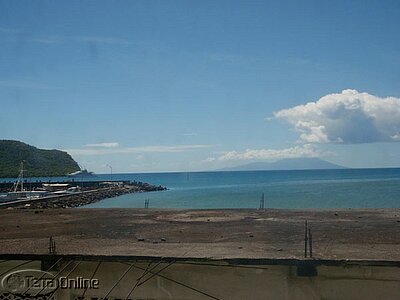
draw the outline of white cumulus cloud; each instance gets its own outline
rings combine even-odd
[[[220,157],[210,157],[206,159],[207,162],[220,161],[235,161],[258,160],[269,160],[271,161],[281,159],[289,158],[310,157],[319,157],[325,155],[329,153],[324,153],[316,149],[313,145],[309,144],[305,144],[305,145],[282,149],[247,149],[244,151],[231,151],[223,153]]]
[[[388,97],[384,98],[348,89],[341,92],[324,96],[317,101],[282,110],[274,113],[275,118],[281,119],[286,121],[293,126],[300,134],[300,140],[307,143],[346,143],[350,144],[355,143],[393,142],[400,141],[400,98],[392,97]]]

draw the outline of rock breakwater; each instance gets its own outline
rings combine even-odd
[[[145,183],[136,183],[126,184],[120,186],[110,187],[92,190],[86,190],[82,192],[69,194],[53,195],[36,199],[22,200],[5,203],[1,206],[4,208],[10,208],[8,207],[17,208],[42,209],[53,208],[70,208],[82,206],[97,202],[104,199],[116,197],[124,194],[145,192],[166,190],[166,188],[162,186],[157,186]]]

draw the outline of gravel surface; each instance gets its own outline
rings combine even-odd
[[[278,210],[274,209],[258,210],[241,209],[229,210],[171,210],[149,209],[79,209],[9,209],[0,211],[0,254],[47,254],[50,236],[55,240],[57,254],[146,256],[212,258],[216,259],[231,258],[241,258],[246,259],[259,258],[274,259],[289,258],[300,259],[304,257],[304,223],[306,219],[313,236],[313,257],[320,259],[391,260],[400,261],[400,209],[293,210]]]

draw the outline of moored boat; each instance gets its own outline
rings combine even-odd
[[[78,178],[87,177],[95,177],[94,173],[89,171],[86,169],[82,169],[82,170],[71,173],[66,176],[69,177]]]

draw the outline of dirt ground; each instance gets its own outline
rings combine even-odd
[[[149,209],[81,209],[63,209],[25,210],[9,209],[0,211],[0,254],[47,254],[50,236],[55,240],[57,254],[101,255],[112,256],[120,255],[135,256],[188,257],[222,259],[227,258],[265,258],[269,259],[284,258],[293,258],[300,259],[304,257],[304,224],[306,219],[313,236],[313,257],[321,259],[391,260],[400,261],[400,209],[364,209],[328,210],[278,210],[274,209],[258,210],[241,209],[221,210],[171,210]]]

